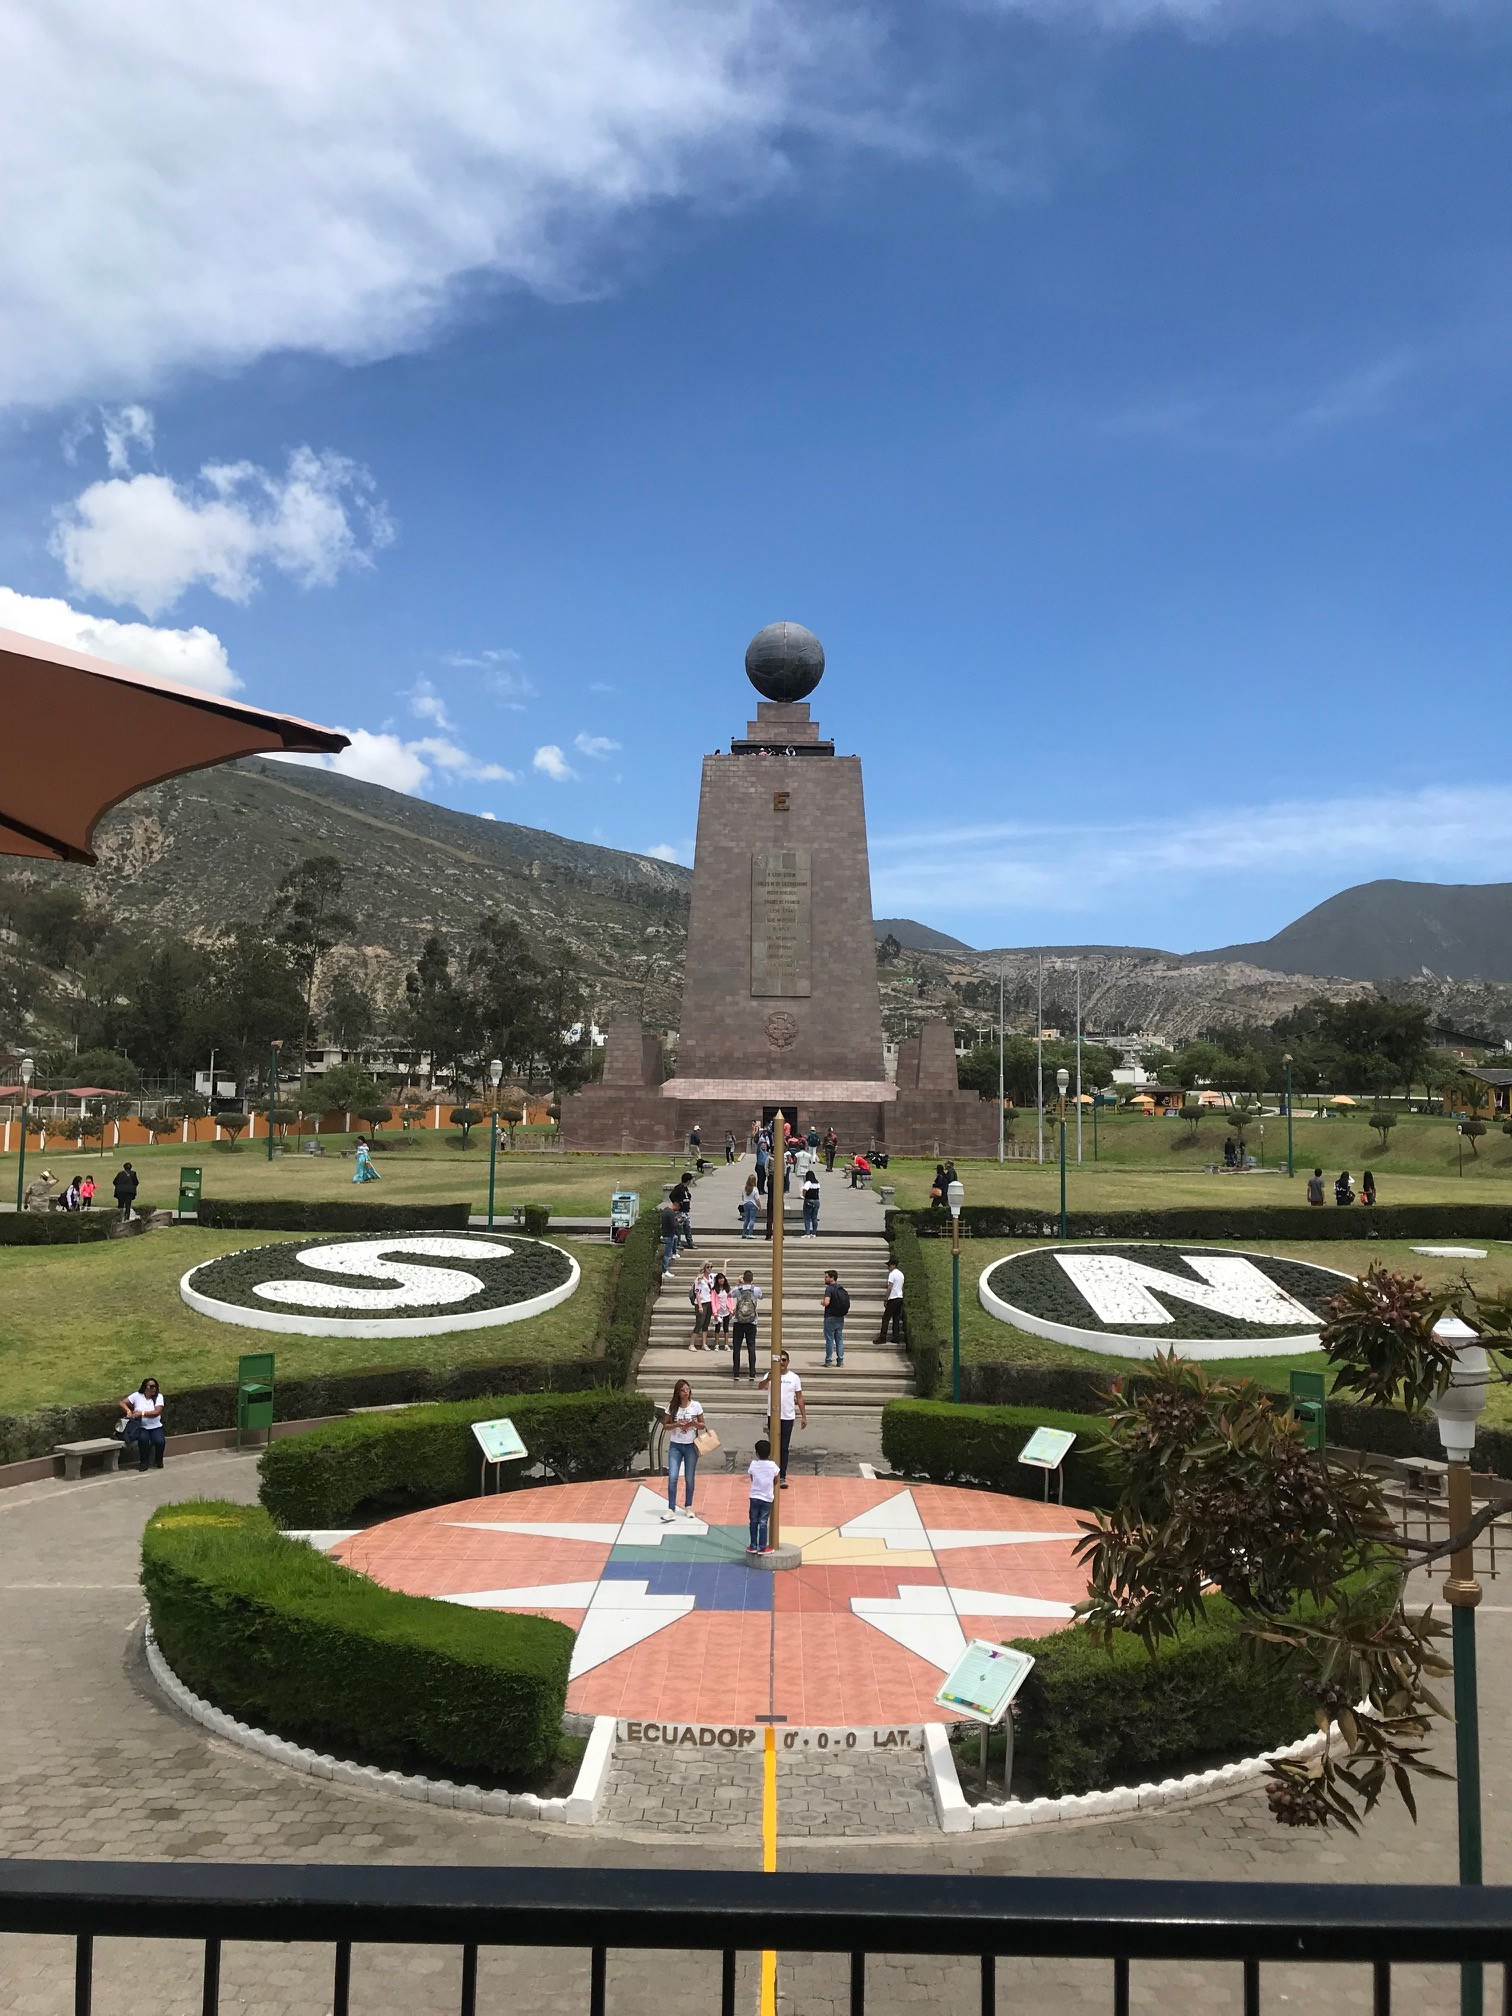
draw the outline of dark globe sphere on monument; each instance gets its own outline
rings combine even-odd
[[[802,625],[784,621],[767,625],[752,638],[745,655],[745,668],[751,683],[764,698],[776,702],[795,702],[804,699],[816,689],[825,669],[825,652],[819,639]]]

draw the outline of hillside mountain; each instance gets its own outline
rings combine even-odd
[[[97,831],[98,868],[28,863],[25,879],[63,883],[124,925],[208,938],[241,919],[262,917],[280,877],[308,853],[333,852],[344,863],[346,905],[356,919],[355,942],[370,983],[390,995],[432,930],[461,941],[487,909],[515,919],[539,938],[565,940],[605,1010],[644,1003],[652,1018],[676,1024],[692,874],[681,866],[453,810],[320,769],[255,758],[168,781],[134,796],[110,813]]]
[[[1338,975],[1370,981],[1409,979],[1424,973],[1439,980],[1512,982],[1512,883],[1449,885],[1381,879],[1352,887],[1326,900],[1265,941],[1189,955],[1191,964],[1241,961],[1273,971]]]
[[[973,950],[962,941],[911,919],[890,918],[874,920],[875,935],[879,943],[890,935],[906,950],[921,951],[949,951],[967,953]]]

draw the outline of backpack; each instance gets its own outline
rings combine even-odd
[[[842,1320],[849,1314],[851,1300],[847,1290],[837,1282],[828,1286],[829,1314]]]
[[[696,1308],[698,1300],[697,1294],[696,1283],[689,1286],[687,1293],[687,1298],[691,1306]]]
[[[748,1284],[741,1284],[736,1290],[734,1308],[735,1319],[742,1324],[755,1323],[757,1316],[758,1302],[754,1287]]]

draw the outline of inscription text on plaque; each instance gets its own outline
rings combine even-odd
[[[809,849],[798,848],[755,853],[752,857],[751,954],[751,993],[753,997],[810,997],[812,989],[811,923],[811,857]]]

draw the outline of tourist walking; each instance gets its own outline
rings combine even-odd
[[[946,1202],[947,1180],[943,1164],[937,1162],[929,1194],[929,1205],[932,1210],[944,1209]]]
[[[1355,1200],[1349,1172],[1343,1169],[1334,1184],[1335,1202],[1337,1207],[1351,1206]]]
[[[817,1238],[818,1234],[821,1187],[816,1169],[811,1166],[803,1178],[801,1193],[802,1213],[802,1236],[806,1238]]]
[[[742,1346],[746,1349],[749,1379],[754,1383],[756,1378],[756,1354],[757,1324],[762,1290],[753,1280],[752,1269],[746,1268],[734,1290],[732,1360],[733,1380],[738,1383],[741,1375],[740,1364]]]
[[[891,1257],[886,1280],[885,1295],[877,1343],[882,1344],[888,1340],[889,1334],[900,1347],[903,1343],[903,1301],[905,1276],[895,1257]]]
[[[91,1210],[96,1192],[96,1181],[92,1173],[86,1173],[79,1183],[80,1204],[82,1210]]]
[[[677,1216],[677,1228],[682,1248],[692,1251],[694,1244],[691,1227],[692,1172],[684,1172],[680,1180],[669,1193],[669,1199]]]
[[[80,1180],[77,1175],[71,1179],[60,1200],[60,1208],[69,1212],[77,1212],[81,1209]]]
[[[763,1127],[757,1134],[755,1153],[756,1184],[758,1194],[764,1195],[767,1187],[770,1153],[770,1138]]]
[[[1316,1167],[1307,1183],[1307,1201],[1310,1206],[1322,1207],[1325,1203],[1325,1184],[1321,1167]]]
[[[725,1140],[725,1160],[727,1165],[735,1163],[736,1158],[736,1141],[733,1131],[726,1129]]]
[[[1362,1174],[1360,1194],[1361,1206],[1372,1207],[1376,1204],[1376,1184],[1372,1173],[1367,1169]]]
[[[663,1276],[670,1272],[678,1252],[680,1236],[676,1209],[668,1196],[661,1208],[660,1228],[663,1245],[661,1271]]]
[[[163,1423],[164,1397],[156,1380],[148,1377],[120,1403],[120,1410],[127,1418],[124,1440],[137,1446],[139,1472],[163,1467],[166,1437]]]
[[[733,1314],[734,1298],[727,1275],[719,1270],[714,1276],[711,1300],[712,1312],[711,1330],[716,1334],[710,1339],[715,1349],[727,1348]]]
[[[713,1263],[705,1262],[689,1287],[688,1295],[693,1311],[693,1321],[689,1349],[702,1351],[707,1348],[707,1339],[713,1317]]]
[[[788,1488],[787,1470],[795,1419],[806,1431],[807,1421],[801,1378],[790,1367],[790,1355],[785,1349],[780,1356],[779,1418],[780,1442],[780,1489]],[[770,1391],[771,1377],[769,1370],[761,1376],[760,1388]]]
[[[742,1221],[741,1239],[748,1240],[754,1238],[756,1220],[759,1208],[758,1197],[758,1179],[754,1174],[747,1178],[739,1208]]]
[[[381,1180],[379,1173],[373,1164],[368,1143],[364,1140],[358,1142],[356,1153],[356,1165],[352,1182],[360,1184]]]
[[[824,1134],[822,1142],[826,1171],[832,1174],[838,1146],[838,1138],[832,1126]]]
[[[133,1205],[139,1186],[139,1179],[130,1162],[126,1161],[113,1179],[112,1188],[116,1203],[121,1212],[123,1221],[130,1219]]]
[[[663,1524],[677,1516],[677,1480],[680,1472],[683,1478],[684,1516],[691,1516],[698,1455],[696,1438],[703,1425],[704,1410],[694,1397],[690,1382],[683,1379],[676,1382],[670,1403],[663,1416],[663,1423],[669,1432],[668,1449],[668,1510],[663,1516]]]
[[[749,1551],[759,1553],[770,1551],[769,1539],[771,1518],[779,1467],[771,1458],[771,1442],[762,1437],[755,1443],[754,1458],[748,1468],[750,1484],[749,1509]]]
[[[850,1298],[847,1290],[839,1283],[837,1270],[829,1269],[825,1271],[822,1301],[825,1354],[824,1365],[844,1366],[844,1342],[843,1325],[850,1308]]]

